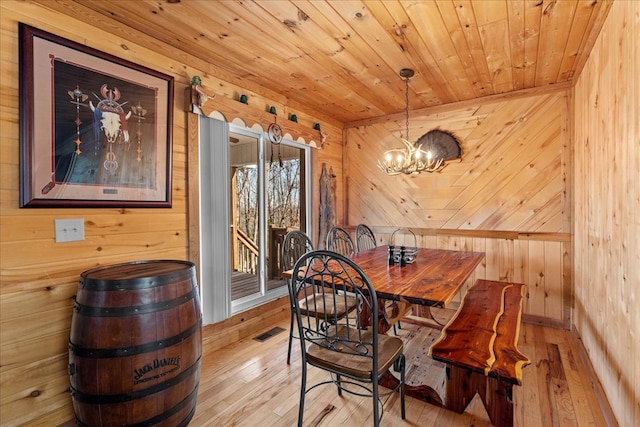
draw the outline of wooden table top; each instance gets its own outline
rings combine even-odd
[[[436,249],[418,248],[416,261],[401,268],[398,264],[388,266],[388,246],[385,245],[355,254],[352,258],[362,269],[369,278],[375,289],[378,297],[388,299],[428,306],[446,307],[486,255],[481,252],[459,251]]]

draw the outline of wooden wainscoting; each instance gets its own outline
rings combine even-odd
[[[282,297],[241,313],[235,315],[221,322],[209,325],[203,326],[203,346],[209,346],[213,349],[220,349],[226,346],[237,343],[239,341],[249,339],[268,329],[265,325],[274,325],[286,320],[288,329],[288,321],[290,317],[290,305],[288,296]]]

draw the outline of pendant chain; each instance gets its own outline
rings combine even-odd
[[[405,90],[405,106],[406,120],[405,124],[406,128],[406,133],[405,137],[408,142],[409,140],[409,77],[406,77],[405,80],[406,89]]]

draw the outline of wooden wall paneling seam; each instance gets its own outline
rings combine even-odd
[[[499,262],[500,258],[500,240],[496,239],[487,239],[486,244],[486,254],[485,258],[486,266],[486,280],[500,280],[500,267]]]
[[[572,311],[574,304],[575,293],[574,266],[575,249],[574,244],[574,213],[575,205],[573,184],[575,180],[574,166],[575,134],[576,113],[575,104],[575,87],[566,93],[562,106],[561,127],[561,136],[562,162],[561,167],[562,189],[561,197],[562,211],[562,231],[570,234],[571,240],[562,244],[563,288],[563,315],[563,322],[569,329],[572,324]]]
[[[514,254],[514,241],[505,239],[503,240],[498,240],[499,246],[500,257],[498,261],[498,270],[499,274],[498,281],[510,282],[514,282],[514,271],[515,267],[514,262],[515,261]]]
[[[475,146],[465,148],[463,159],[467,156],[474,161],[475,168],[455,184],[473,183],[473,179],[483,171],[483,167],[488,168],[490,173],[496,174],[501,170],[496,167],[503,151],[507,151],[507,146],[513,146],[518,152],[527,148],[518,145],[520,139],[528,141],[528,130],[532,133],[531,137],[541,132],[549,132],[538,121],[529,121],[542,115],[542,110],[549,106],[553,107],[555,103],[553,98],[527,98],[512,102],[506,102],[492,105],[490,113],[467,137],[478,142]]]
[[[498,36],[509,33],[509,24],[506,13],[507,8],[505,3],[504,7],[495,7],[491,9],[492,13],[491,20],[480,26],[480,34],[484,51],[487,55],[487,64],[492,77],[492,81],[493,93],[501,93],[510,91],[514,89],[511,47],[508,38]]]
[[[562,320],[565,318],[566,300],[563,298],[564,294],[563,285],[566,282],[562,280],[562,248],[560,242],[545,242],[544,274],[545,278],[544,284],[545,304],[545,316],[550,318]]]
[[[296,26],[295,37],[288,37],[291,33],[291,28],[284,25],[280,27],[271,27],[266,36],[262,28],[257,28],[253,37],[247,37],[246,44],[258,38],[270,37],[273,33],[274,41],[272,48],[273,52],[265,52],[260,59],[267,60],[273,56],[274,60],[269,61],[269,66],[275,69],[282,68],[284,73],[296,75],[296,79],[300,81],[299,87],[290,89],[282,88],[285,93],[289,90],[295,90],[308,93],[315,98],[323,98],[333,92],[327,86],[332,85],[343,88],[343,93],[348,93],[351,87],[346,78],[351,70],[345,67],[329,79],[317,80],[305,80],[306,73],[291,71],[308,65],[308,61],[313,62],[313,66],[319,69],[337,69],[331,66],[334,60],[334,56],[341,53],[339,45],[336,52],[321,52],[313,50],[303,50],[305,46],[297,41],[306,34],[307,27],[314,27],[315,23],[312,18]],[[253,31],[254,24],[262,27],[270,25],[270,21],[266,20],[263,13],[255,13],[247,22],[247,32]],[[352,96],[370,100],[369,105],[375,105],[380,104],[374,101],[375,97],[371,90],[363,85],[352,93]],[[228,19],[246,15],[248,7],[242,4],[226,3],[226,7],[235,11]],[[278,7],[279,3],[273,2],[252,6],[269,12]],[[295,22],[299,15],[297,6],[294,11],[285,18],[281,18],[282,22]],[[344,103],[327,99],[329,104],[342,111]],[[225,8],[215,11],[217,15],[225,12]],[[298,65],[300,57],[305,59],[304,64]],[[309,91],[303,91],[304,88],[313,89]]]
[[[524,44],[524,60],[525,64],[524,83],[525,88],[534,87],[536,79],[537,64],[538,60],[539,41],[539,37],[525,37]],[[533,1],[524,1],[524,31],[528,34],[539,34],[543,9],[540,4]]]
[[[485,51],[481,35],[483,24],[475,25],[476,19],[473,6],[468,2],[462,3],[463,7],[457,7],[453,4],[448,5],[444,2],[438,2],[439,10],[444,13],[443,8],[451,9],[455,15],[458,24],[462,31],[462,35],[466,41],[465,45],[468,45],[468,52],[461,52],[461,58],[468,56],[473,63],[465,66],[474,69],[479,78],[472,80],[475,97],[480,97],[488,95],[492,86],[492,76],[484,56]],[[453,21],[450,27],[455,28],[455,24]]]
[[[187,220],[188,226],[188,260],[192,262],[196,265],[196,274],[201,293],[203,284],[200,279],[200,270],[201,266],[200,251],[200,180],[199,165],[200,161],[199,142],[199,115],[189,112],[187,115],[187,168],[188,172],[187,179],[187,194],[188,206],[187,210],[188,214]]]
[[[511,53],[513,70],[513,89],[518,90],[525,88],[525,71],[529,65],[526,60],[525,51],[526,41],[521,43],[519,36],[523,28],[526,28],[525,23],[525,2],[507,2],[508,14],[508,27]]]
[[[487,65],[481,40],[482,24],[476,25],[476,20],[471,5],[460,3],[456,5],[450,2],[436,1],[437,8],[449,37],[455,46],[465,77],[463,81],[456,84],[460,100],[474,98],[486,95],[487,91],[492,85],[489,71]]]
[[[434,64],[438,73],[443,76],[447,76],[450,71],[459,76],[465,76],[465,70],[456,52],[449,33],[440,16],[439,8],[435,2],[418,2],[411,5],[409,18],[415,28],[419,41],[420,51],[430,53],[430,57],[435,58]],[[462,77],[457,81],[453,82],[445,78],[445,87],[451,87],[451,96],[440,100],[446,103],[458,101],[464,98],[465,94],[470,97],[473,95],[472,82]],[[419,15],[420,19],[414,19]]]
[[[436,57],[431,50],[431,43],[427,43],[410,17],[414,12],[409,13],[397,2],[380,2],[369,5],[370,9],[379,20],[383,19],[389,27],[389,31],[397,33],[396,43],[399,49],[407,53],[407,62],[424,70],[425,77],[437,84],[430,86],[429,99],[453,100],[455,96],[454,91],[438,64]],[[415,85],[423,77],[419,75],[412,79]],[[433,5],[426,5],[432,8]]]
[[[529,275],[526,281],[528,298],[526,299],[525,312],[528,314],[544,317],[544,273],[544,242],[536,241],[529,241]]]
[[[536,61],[536,84],[547,83],[555,81],[560,72],[561,61],[557,59],[564,54],[563,46],[572,28],[571,25],[562,25],[565,23],[573,21],[573,16],[576,6],[576,2],[559,2],[546,5],[545,4],[540,23],[541,29],[540,35],[546,35],[540,37],[538,57]],[[551,54],[552,58],[539,56],[545,51]],[[546,27],[547,31],[542,30]]]
[[[592,7],[592,11],[589,20],[589,25],[592,29],[592,31],[582,38],[579,50],[580,53],[576,59],[575,73],[573,77],[574,79],[580,76],[592,51],[587,53],[584,49],[585,46],[594,46],[596,40],[600,35],[602,29],[608,16],[614,0],[604,0],[594,3],[592,2],[588,3],[580,2],[579,7]]]
[[[486,221],[478,225],[480,229],[519,229],[539,231],[546,224],[541,220],[542,210],[552,208],[548,202],[556,199],[560,200],[557,183],[557,172],[560,167],[560,158],[547,150],[543,155],[547,157],[554,156],[550,165],[534,175],[515,192],[519,196],[510,199],[499,207]],[[523,180],[527,178],[524,173],[517,177]],[[535,221],[533,225],[526,224],[531,220]],[[544,228],[550,232],[555,229]],[[532,219],[532,213],[536,214]],[[535,173],[535,169],[530,171]]]
[[[592,15],[593,5],[588,6],[581,2],[577,2],[571,18],[571,30],[568,35],[563,53],[563,58],[559,65],[557,78],[569,79],[573,79],[575,75],[574,68],[578,56],[580,52],[581,43],[588,38],[584,36],[584,31]],[[583,29],[578,34],[578,29]]]
[[[344,89],[352,96],[360,96],[380,99],[384,105],[384,100],[398,100],[397,94],[404,90],[404,81],[399,77],[393,81],[386,81],[387,67],[398,73],[395,67],[406,62],[406,56],[402,55],[400,50],[384,50],[380,47],[394,44],[390,36],[366,10],[359,15],[355,13],[349,13],[353,8],[353,4],[337,2],[331,4],[324,2],[306,2],[303,8],[301,2],[297,6],[304,10],[309,17],[296,30],[297,36],[311,41],[326,50],[322,52],[330,61],[339,64],[348,74],[357,75],[360,82],[374,82],[374,89],[368,84],[355,83],[355,85],[347,84]],[[364,43],[362,37],[354,37],[354,29],[360,35],[367,34],[378,43],[372,46]],[[263,5],[273,13],[276,5],[281,3],[270,2]],[[347,108],[353,107],[348,98],[346,103],[340,103]],[[282,10],[277,17],[283,20],[285,14]],[[404,104],[392,105],[395,111]],[[369,4],[364,3],[362,8],[368,8]],[[375,62],[377,66],[370,66]],[[348,8],[348,13],[343,6]],[[345,20],[342,16],[349,17]]]

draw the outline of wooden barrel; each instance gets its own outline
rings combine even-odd
[[[194,415],[199,381],[202,343],[201,338],[202,319],[194,264],[189,262],[157,260],[126,263],[92,269],[81,274],[72,319],[69,346],[69,370],[72,400],[77,424],[81,426],[186,426]]]

